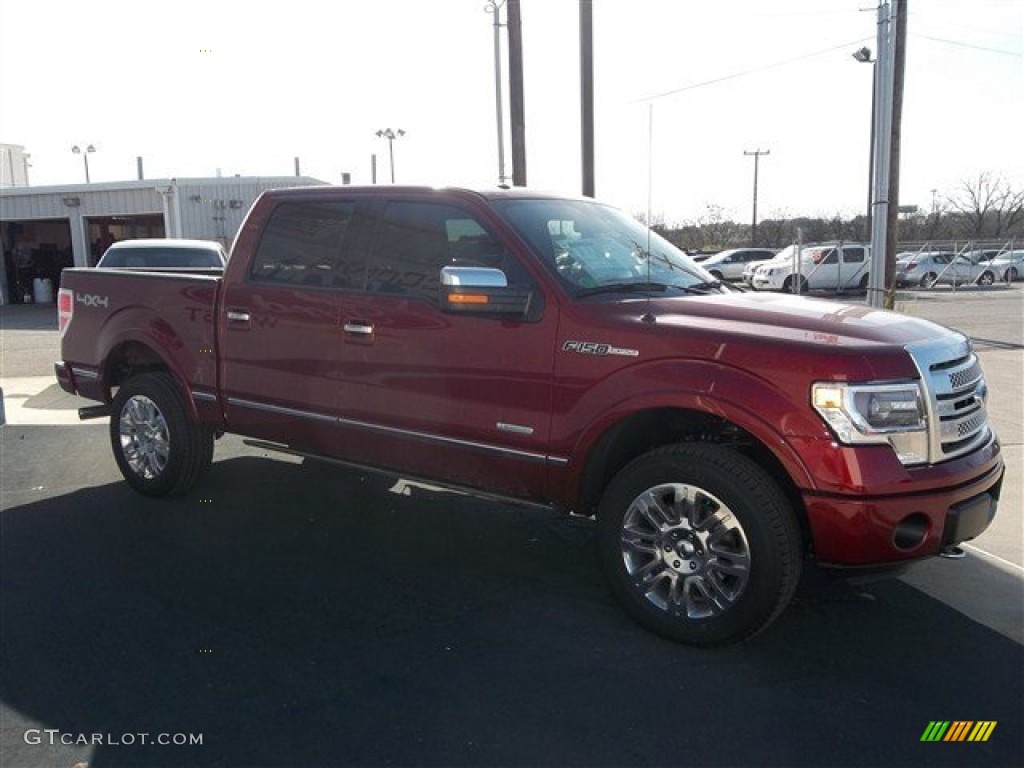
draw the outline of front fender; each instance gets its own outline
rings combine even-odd
[[[778,459],[798,488],[816,489],[814,477],[791,442],[792,437],[831,439],[831,434],[809,406],[809,392],[788,392],[764,378],[717,362],[675,360],[639,364],[615,373],[588,390],[575,402],[573,410],[584,418],[573,422],[584,426],[577,431],[558,432],[558,411],[568,406],[564,390],[556,396],[556,415],[552,441],[557,454],[559,446],[565,446],[563,455],[568,455],[564,488],[573,496],[580,487],[588,458],[602,436],[622,421],[640,413],[662,409],[683,409],[712,415],[730,422],[753,436]]]

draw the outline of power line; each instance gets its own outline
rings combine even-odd
[[[933,41],[956,46],[1014,57],[1015,58],[1022,58],[1022,53],[1018,51],[1011,51],[983,46],[948,39],[925,35],[914,35],[918,37]]]
[[[849,47],[872,40],[874,38],[865,37],[813,52],[762,66],[741,71],[726,75],[720,77],[652,95],[631,101],[630,103],[639,103],[653,100],[695,89],[758,73]]]

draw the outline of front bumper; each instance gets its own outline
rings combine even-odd
[[[867,566],[893,564],[935,555],[945,547],[975,538],[985,530],[994,518],[1005,470],[1001,459],[982,475],[963,485],[953,488],[883,497],[859,497],[804,494],[804,501],[813,538],[816,558],[823,565],[848,566]]]

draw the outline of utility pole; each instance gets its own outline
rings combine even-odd
[[[751,236],[751,247],[756,246],[757,209],[758,187],[758,176],[759,160],[760,156],[770,154],[770,150],[765,150],[757,149],[753,151],[744,151],[744,156],[754,156],[753,199],[753,206]]]
[[[593,0],[579,0],[580,29],[580,66],[581,88],[581,139],[582,161],[582,195],[593,198],[595,194],[594,159],[594,113],[593,88]]]
[[[507,22],[510,89],[510,124],[513,177],[513,186],[526,186],[525,113],[523,83],[522,34],[521,23],[520,0],[508,0]]]
[[[504,143],[504,126],[502,92],[502,79],[500,33],[501,26],[500,15],[501,8],[505,0],[488,0],[485,11],[493,14],[493,36],[494,58],[496,115],[497,135],[498,175],[498,185],[504,184],[506,179],[505,168]]]
[[[894,68],[892,89],[892,107],[890,149],[889,205],[885,257],[885,296],[884,307],[889,310],[895,307],[895,280],[898,225],[902,111],[907,32],[908,0],[894,0],[895,30],[893,34]]]

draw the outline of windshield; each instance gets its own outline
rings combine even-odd
[[[621,211],[595,202],[583,201],[534,199],[496,201],[495,206],[517,233],[530,245],[546,266],[574,297],[617,291],[664,291],[676,289],[690,293],[717,290],[718,284],[714,277],[673,245]]]

